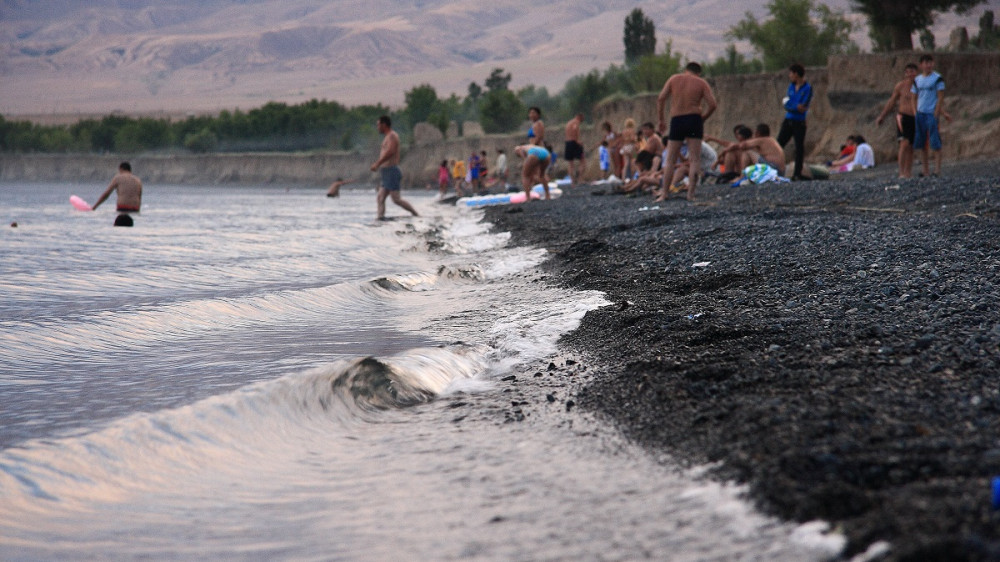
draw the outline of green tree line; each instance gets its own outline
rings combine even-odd
[[[552,94],[544,87],[529,85],[515,91],[510,88],[512,75],[497,67],[481,83],[471,82],[464,97],[454,94],[442,99],[430,84],[420,84],[405,92],[405,107],[395,112],[380,104],[346,107],[334,101],[313,99],[293,106],[275,101],[250,111],[225,110],[213,116],[193,116],[178,121],[113,115],[62,126],[44,126],[25,121],[9,121],[0,116],[0,152],[105,152],[190,151],[195,152],[352,150],[369,147],[378,137],[373,124],[379,115],[389,114],[405,142],[416,123],[429,122],[445,133],[450,123],[479,122],[487,133],[507,133],[524,125],[528,107],[539,107],[547,121],[560,123],[581,112],[589,119],[595,106],[605,100],[659,90],[667,78],[681,69],[686,57],[673,51],[671,40],[665,41],[663,51],[656,53],[655,23],[637,7],[625,18],[623,34],[624,63],[570,77],[560,92]],[[779,70],[794,62],[806,65],[823,65],[829,55],[859,51],[849,36],[854,27],[843,14],[813,0],[772,0],[767,6],[769,18],[760,22],[751,12],[726,32],[727,39],[749,41],[755,56],[741,54],[733,43],[728,44],[723,55],[703,64],[706,77]],[[967,10],[984,0],[908,0],[892,3],[851,0],[869,19],[870,34],[876,50],[897,47],[910,34],[931,25],[934,11]],[[1000,32],[988,10],[980,21],[980,31],[971,43],[978,49],[996,49],[1000,40]]]

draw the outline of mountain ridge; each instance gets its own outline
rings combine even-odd
[[[557,91],[571,77],[621,61],[623,20],[635,3],[555,0],[536,7],[526,0],[495,0],[487,4],[447,0],[337,0],[288,0],[282,3],[248,0],[168,0],[92,1],[83,7],[71,0],[1,0],[0,13],[0,115],[169,111],[182,114],[257,106],[273,99],[293,103],[314,97],[332,99],[348,104],[379,103],[400,106],[405,91],[420,83],[431,83],[441,96],[464,95],[469,82],[483,80],[495,66],[514,74],[513,88],[531,83]],[[657,25],[658,43],[671,39],[674,50],[695,59],[711,60],[725,49],[724,32],[749,10],[764,19],[766,0],[751,0],[737,8],[724,0],[690,0],[640,7]],[[848,0],[835,0],[830,6],[846,11]]]

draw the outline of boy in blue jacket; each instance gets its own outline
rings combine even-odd
[[[792,180],[808,179],[802,176],[804,157],[806,130],[806,116],[812,97],[812,87],[804,78],[805,70],[803,66],[797,63],[789,66],[789,76],[790,82],[784,102],[786,113],[776,141],[784,148],[790,139],[795,138],[795,160]]]

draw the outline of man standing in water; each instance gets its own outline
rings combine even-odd
[[[657,99],[658,130],[662,133],[666,130],[665,109],[668,97],[670,101],[670,123],[667,141],[667,160],[663,165],[665,172],[664,177],[668,178],[676,166],[679,157],[681,144],[686,142],[690,162],[701,162],[701,145],[704,134],[703,122],[710,117],[717,107],[717,103],[707,82],[700,77],[702,66],[695,62],[689,62],[683,73],[674,75],[667,80]],[[701,169],[697,167],[691,172],[687,200],[694,200],[696,190],[701,174]],[[668,195],[668,186],[663,186],[657,202],[665,200]],[[708,106],[702,114],[703,101]]]
[[[133,226],[133,221],[128,213],[139,213],[141,204],[142,184],[140,179],[132,174],[130,163],[126,161],[119,165],[119,172],[114,177],[105,191],[91,208],[95,210],[110,196],[112,192],[117,191],[116,209],[119,214],[115,221],[115,226]]]
[[[400,159],[400,143],[398,134],[391,127],[391,120],[388,115],[379,116],[376,126],[379,133],[385,136],[382,143],[379,157],[369,169],[374,172],[379,169],[381,176],[381,184],[377,196],[377,220],[385,220],[385,199],[390,196],[394,203],[408,211],[414,216],[419,216],[410,203],[401,198],[400,192],[402,175],[398,166]]]

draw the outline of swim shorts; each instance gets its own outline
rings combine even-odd
[[[527,151],[527,156],[534,156],[541,161],[545,161],[549,159],[550,154],[545,148],[537,146],[531,146]]]
[[[645,150],[641,150],[636,156],[635,160],[637,164],[641,164],[646,170],[651,170],[655,156],[654,154]],[[656,170],[652,171],[659,171],[659,165]]]
[[[898,114],[897,129],[897,140],[907,140],[912,146],[915,139],[915,128],[916,130],[915,115]]]
[[[915,119],[916,124],[913,147],[921,150],[929,140],[931,150],[941,150],[942,144],[938,128],[938,121],[933,113],[924,113],[918,112]]]
[[[668,136],[668,140],[675,141],[683,141],[688,138],[702,138],[704,134],[703,129],[703,121],[700,114],[689,114],[672,117],[671,119]]]
[[[401,180],[402,176],[400,168],[397,166],[387,166],[380,169],[382,187],[388,191],[399,191],[401,187]]]
[[[582,160],[584,152],[583,147],[579,142],[572,140],[567,140],[565,143],[564,158],[569,161],[576,160]]]

